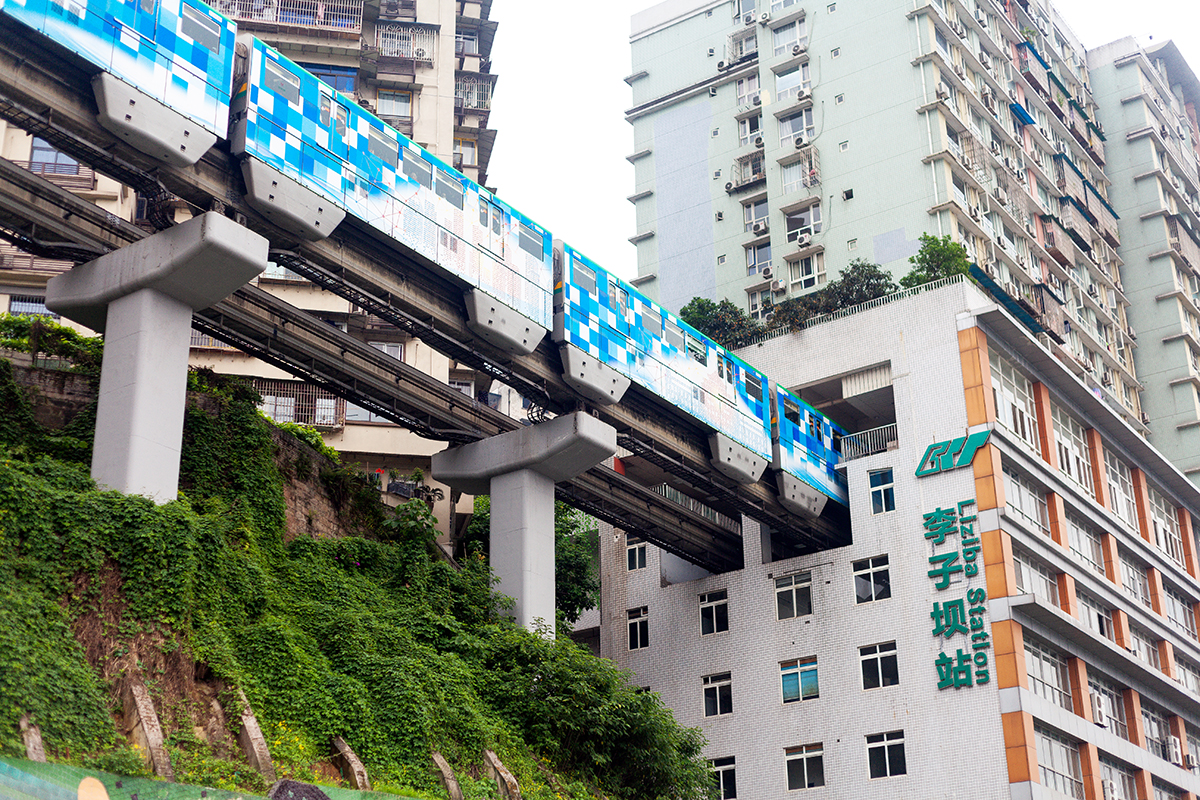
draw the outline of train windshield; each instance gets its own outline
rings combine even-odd
[[[265,64],[265,76],[264,83],[266,88],[278,94],[292,104],[298,104],[300,99],[300,79],[285,70],[282,66],[268,58]]]
[[[213,19],[205,13],[185,3],[182,7],[182,12],[180,18],[180,33],[190,39],[214,53],[219,51],[221,28],[217,21]]]

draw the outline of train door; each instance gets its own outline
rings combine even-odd
[[[134,13],[134,29],[145,41],[152,42],[157,41],[158,16],[160,0],[134,0],[136,7]]]
[[[481,193],[479,197],[479,209],[478,232],[479,242],[485,249],[503,260],[504,256],[503,217],[503,212],[499,206],[486,200]]]
[[[728,356],[722,353],[717,354],[717,374],[720,381],[720,395],[728,402],[733,403],[736,399],[736,380],[734,363]]]
[[[319,106],[319,121],[323,129],[328,132],[328,141],[327,150],[339,161],[345,163],[347,159],[347,148],[345,143],[348,121],[348,110],[328,89],[322,86],[320,90]]]
[[[608,283],[609,307],[614,316],[614,329],[628,338],[629,332],[629,294],[619,283],[615,277],[609,276]]]

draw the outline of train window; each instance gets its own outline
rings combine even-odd
[[[432,177],[431,168],[428,162],[410,151],[406,151],[403,164],[403,171],[406,176],[416,181],[426,188],[431,188]]]
[[[396,142],[385,136],[380,132],[372,128],[369,133],[369,151],[394,169],[397,165],[398,155],[398,146]]]
[[[585,266],[578,260],[574,259],[573,273],[574,283],[581,289],[592,295],[596,294],[596,279],[595,272]]]
[[[727,383],[733,384],[734,371],[733,367],[726,356],[722,354],[718,354],[718,377],[725,379]]]
[[[628,299],[628,293],[618,285],[617,279],[610,276],[608,288],[609,294],[609,307],[623,318],[625,318],[627,313]]]
[[[180,18],[180,34],[192,39],[195,43],[205,47],[214,53],[218,52],[220,43],[221,26],[218,22],[202,11],[185,3],[182,7],[182,12]]]
[[[785,397],[783,401],[784,418],[796,425],[801,425],[801,420],[800,409],[797,403]]]
[[[266,88],[278,94],[292,104],[298,104],[300,100],[300,79],[290,73],[281,65],[268,58],[265,62],[265,68],[264,83]]]
[[[836,453],[841,454],[842,450],[842,435],[836,432],[832,432],[832,448]]]
[[[463,208],[464,196],[463,190],[461,184],[447,173],[439,171],[437,175],[437,182],[436,191],[438,195],[449,202],[453,205],[461,210]]]
[[[708,361],[707,356],[707,349],[704,341],[688,334],[686,337],[687,351],[692,358],[703,366],[707,366]]]
[[[759,376],[746,372],[745,379],[746,395],[751,399],[757,402],[763,402],[763,386],[761,378]]]
[[[330,96],[321,92],[319,103],[320,117],[319,117],[321,126],[329,129],[332,115],[332,100]]]
[[[499,236],[502,232],[503,220],[500,208],[494,206],[492,209],[492,228],[493,234]]]
[[[664,325],[664,338],[667,343],[673,346],[678,350],[683,350],[685,346],[684,332],[678,327],[669,321]]]
[[[820,440],[820,426],[816,419],[815,414],[811,413],[807,413],[808,431],[810,436],[815,439]]]
[[[334,130],[340,136],[344,137],[347,131],[348,117],[348,112],[346,108],[339,103],[334,103],[333,111],[334,113]]]
[[[490,214],[490,207],[486,200],[481,197],[479,199],[479,224],[485,229],[489,226]]]
[[[651,333],[657,337],[661,334],[662,326],[662,321],[660,316],[649,307],[644,305],[641,312],[642,320],[642,328]]]
[[[147,14],[154,14],[157,4],[156,0],[140,0],[140,7],[143,12]]]
[[[544,257],[544,237],[540,233],[523,223],[521,223],[519,233],[519,246],[527,252],[539,258],[540,259]]]

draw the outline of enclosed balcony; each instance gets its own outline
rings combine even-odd
[[[360,34],[362,26],[362,0],[218,0],[216,6],[219,11],[243,23],[248,23],[245,27],[256,30],[271,30],[277,32],[331,34]]]
[[[1045,241],[1044,245],[1047,252],[1058,262],[1069,269],[1074,265],[1076,255],[1078,251],[1073,240],[1054,217],[1044,215],[1041,219]]]
[[[478,111],[485,112],[490,111],[490,105],[494,86],[495,76],[479,74],[460,74],[456,77],[455,88],[455,110],[457,114],[466,111]]]
[[[1086,196],[1084,177],[1069,157],[1064,154],[1055,154],[1053,158],[1056,181],[1056,185],[1062,194],[1072,196],[1082,203]]]
[[[1168,230],[1168,236],[1170,245],[1184,260],[1190,266],[1194,269],[1200,269],[1200,246],[1187,227],[1180,222],[1180,218],[1176,215],[1171,215],[1166,218]]]
[[[1021,44],[1018,50],[1018,66],[1021,73],[1032,86],[1040,93],[1047,94],[1049,85],[1047,76],[1048,68],[1038,55],[1030,43],[1026,42]]]
[[[1090,184],[1088,187],[1087,204],[1088,211],[1095,217],[1097,229],[1108,244],[1116,248],[1120,245],[1116,215]]]

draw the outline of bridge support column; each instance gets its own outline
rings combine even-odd
[[[531,630],[539,619],[553,625],[555,614],[554,484],[576,476],[616,453],[616,429],[580,411],[539,424],[438,453],[432,457],[432,473],[439,481],[469,494],[491,494],[490,544],[491,566],[500,580],[499,591],[516,599],[515,616],[517,623]]]
[[[105,334],[105,350],[103,358],[91,474],[99,485],[129,494],[144,494],[161,503],[176,499],[186,392],[186,378],[192,313],[222,299],[265,269],[268,240],[212,211],[71,270],[47,283],[47,307],[63,316]]]

